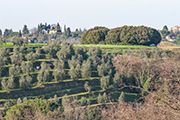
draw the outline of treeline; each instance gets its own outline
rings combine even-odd
[[[134,27],[132,26],[122,26],[124,27],[119,27],[111,29],[109,29],[105,27],[96,27],[87,31],[87,32],[83,34],[81,40],[81,44],[114,44],[129,45],[127,44],[134,45],[146,45],[150,46],[152,44],[156,45],[161,42],[161,37],[160,33],[156,30],[152,28],[143,26]]]

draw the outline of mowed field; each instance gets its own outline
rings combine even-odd
[[[115,49],[113,48],[125,49],[132,48],[133,49],[138,48],[136,49],[141,48],[145,48],[143,47],[148,48],[152,48],[150,46],[136,45],[102,45],[98,44],[100,45],[94,44],[81,44],[77,45],[73,45],[76,46],[83,47],[83,46],[87,48],[90,48],[91,46],[100,47],[103,49]],[[26,46],[39,46],[48,45],[46,43],[30,43]],[[13,47],[13,43],[9,42],[7,42],[7,43],[2,45],[1,47]]]

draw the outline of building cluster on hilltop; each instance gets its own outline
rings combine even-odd
[[[158,31],[161,33],[162,39],[162,40],[166,40],[171,42],[175,42],[175,43],[179,41],[180,39],[180,26],[178,26],[172,27],[169,31],[168,29],[166,25],[165,25],[162,30]]]

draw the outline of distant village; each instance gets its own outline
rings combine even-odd
[[[179,36],[180,38],[180,26],[174,26],[176,27],[172,27],[169,32],[170,33],[163,38],[162,36],[162,40],[166,40],[172,42],[174,42]],[[160,30],[160,32],[161,32],[161,31]]]
[[[29,30],[26,25],[24,27],[22,31],[21,30],[19,32],[15,32],[11,29],[6,29],[3,34],[0,28],[0,32],[1,38],[5,38],[7,42],[13,42],[13,39],[17,37],[17,36],[23,39],[28,39],[28,42],[31,43],[48,43],[48,41],[53,40],[59,40],[62,42],[64,41],[75,44],[80,44],[80,42],[82,34],[86,32],[87,30],[84,28],[82,31],[81,28],[78,28],[74,31],[72,33],[70,27],[66,28],[65,24],[64,26],[64,30],[62,33],[62,27],[58,24],[60,23],[49,25],[46,24],[48,23],[42,24],[43,23],[39,24],[37,28],[35,27]],[[169,31],[166,25],[165,25],[162,30],[157,30],[160,32],[163,41],[176,42],[177,39],[180,39],[180,26],[171,27]],[[26,31],[25,34],[23,31]]]

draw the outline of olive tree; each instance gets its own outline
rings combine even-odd
[[[22,53],[16,54],[15,52],[11,57],[10,55],[11,61],[11,63],[14,64],[20,64],[22,62],[23,58]]]
[[[40,56],[36,53],[33,53],[32,51],[25,56],[25,57],[27,60],[28,61],[33,61],[38,59],[39,57]]]
[[[72,66],[69,71],[70,72],[68,72],[70,76],[72,79],[77,80],[80,76],[80,65],[79,63],[76,67]]]
[[[49,75],[49,73],[50,75],[49,70],[43,70],[39,72],[37,78],[39,84],[47,82],[50,78]]]
[[[91,65],[90,61],[83,61],[83,63],[81,67],[81,74],[83,78],[87,78],[91,77],[91,72],[92,74],[91,69]]]
[[[22,88],[26,89],[30,87],[31,86],[32,78],[33,77],[29,76],[24,77],[26,76],[21,76],[21,78],[19,80],[19,86]]]
[[[100,80],[101,87],[104,91],[105,90],[108,88],[109,84],[110,77],[108,76],[103,76]]]
[[[65,77],[65,73],[63,69],[59,70],[57,70],[53,71],[53,75],[56,81],[59,81],[64,79]]]
[[[17,64],[17,66],[13,66],[9,68],[9,76],[15,76],[19,74],[20,74],[20,68]]]

